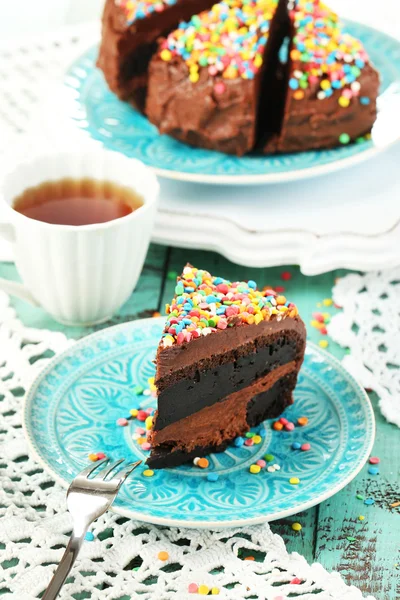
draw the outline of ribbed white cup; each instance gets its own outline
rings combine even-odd
[[[17,268],[24,284],[0,280],[0,288],[41,306],[58,321],[71,325],[90,325],[106,320],[113,315],[130,296],[138,280],[148,248],[154,220],[159,186],[156,178],[152,171],[140,162],[118,153],[99,149],[84,152],[62,153],[37,158],[28,163],[18,165],[4,180],[0,201],[7,205],[10,225],[1,225],[0,232],[13,243]],[[15,211],[12,207],[13,200],[29,187],[36,186],[45,181],[69,178],[79,179],[84,177],[111,182],[130,188],[143,198],[143,205],[129,215],[106,223],[83,226],[53,225],[31,219]]]

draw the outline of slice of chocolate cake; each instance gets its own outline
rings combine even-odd
[[[265,419],[276,417],[293,401],[292,394],[304,356],[306,331],[295,305],[269,288],[259,292],[254,281],[242,282],[231,282],[187,264],[178,280],[172,304],[167,306],[168,319],[157,352],[156,384],[158,395],[158,406],[150,436],[152,451],[147,463],[154,468],[175,466],[205,454],[224,450],[228,443]]]
[[[179,24],[181,20],[188,19],[193,15],[212,6],[215,0],[106,0],[102,20],[102,36],[97,66],[101,69],[110,88],[119,98],[130,102],[142,112],[144,108],[147,88],[147,72],[149,62],[157,47],[157,38],[166,35]]]
[[[263,106],[268,104],[268,83],[271,66],[275,63],[279,48],[287,30],[287,0],[222,0],[209,10],[193,16],[189,22],[183,23],[162,42],[150,65],[146,113],[150,121],[156,125],[160,131],[192,145],[238,155],[243,155],[255,146],[259,100],[263,88]]]
[[[287,94],[280,134],[277,138],[268,140],[265,146],[265,151],[292,152],[313,149],[334,147],[354,141],[370,132],[376,118],[376,100],[379,88],[379,75],[371,64],[368,56],[361,42],[346,32],[337,15],[319,0],[292,0],[290,4],[291,40],[289,50],[289,58],[285,77],[287,84]]]

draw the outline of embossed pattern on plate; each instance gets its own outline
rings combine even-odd
[[[157,129],[142,115],[120,100],[108,89],[101,71],[96,69],[97,47],[93,47],[71,65],[65,79],[66,90],[70,97],[69,114],[79,127],[108,148],[122,152],[128,156],[140,159],[146,164],[153,167],[159,175],[180,180],[225,184],[230,183],[244,184],[294,180],[329,172],[364,160],[400,137],[400,130],[391,117],[394,113],[392,103],[383,103],[380,118],[383,124],[377,128],[377,140],[325,150],[270,156],[245,156],[240,158],[217,152],[191,147],[165,135],[160,135]],[[375,66],[379,69],[382,80],[381,93],[396,84],[400,85],[400,42],[379,31],[362,24],[348,21],[347,29],[363,42]],[[400,105],[397,91],[394,95],[397,109]]]
[[[138,474],[127,481],[114,504],[114,511],[145,521],[168,525],[196,527],[219,527],[249,524],[279,518],[298,512],[318,503],[337,492],[357,474],[368,457],[374,439],[374,416],[368,397],[337,361],[309,343],[296,390],[294,404],[285,411],[285,416],[294,421],[301,416],[309,417],[309,424],[292,432],[275,432],[268,421],[255,429],[262,437],[262,444],[237,448],[232,445],[225,452],[210,456],[210,466],[206,471],[189,464],[177,468],[156,471],[154,477],[148,478]],[[83,339],[53,361],[38,378],[27,395],[24,411],[24,426],[31,448],[41,463],[65,486],[87,464],[89,452],[105,452],[113,458],[125,457],[129,460],[146,459],[147,454],[132,439],[133,430],[142,423],[131,420],[128,427],[117,427],[116,420],[122,416],[129,416],[129,409],[154,405],[156,399],[144,396],[136,397],[132,390],[137,383],[146,387],[148,378],[154,374],[153,358],[164,322],[163,318],[140,320],[110,328]],[[263,469],[258,475],[250,474],[248,466],[267,453],[273,454],[281,469],[272,474]],[[290,446],[294,441],[309,442],[312,448],[307,452],[293,451]],[[209,482],[206,475],[214,471],[220,476],[216,482]],[[289,477],[300,478],[300,484],[296,486],[289,484]]]

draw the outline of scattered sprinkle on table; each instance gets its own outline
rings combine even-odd
[[[368,468],[368,473],[372,475],[378,475],[379,473],[379,468],[377,467],[372,466]]]
[[[220,476],[216,473],[209,473],[207,476],[207,480],[211,482],[215,482],[218,481],[219,477]]]
[[[249,561],[255,561],[255,557],[253,556],[248,556],[244,558],[244,560]]]
[[[140,385],[135,385],[133,389],[133,393],[137,395],[142,395],[144,390],[144,388]]]
[[[209,587],[203,584],[199,586],[198,590],[198,594],[203,595],[208,595],[209,591]]]
[[[278,431],[283,430],[283,425],[279,421],[275,421],[273,425],[273,429]]]
[[[244,441],[244,445],[249,446],[253,446],[254,444],[253,438],[249,438]]]
[[[359,521],[361,521],[365,520],[365,516],[361,515],[359,515],[358,518]]]
[[[377,457],[370,457],[369,462],[371,464],[378,464],[380,463],[380,459]]]
[[[325,349],[329,346],[329,342],[326,340],[319,340],[319,342],[318,343],[321,348]]]
[[[255,464],[251,465],[250,465],[249,469],[250,473],[254,474],[258,474],[261,470],[261,467],[259,465]]]
[[[236,437],[234,441],[234,446],[239,447],[243,446],[245,441],[243,438],[244,437]]]
[[[364,504],[370,506],[368,505],[373,505],[375,502],[373,498],[368,498],[364,500]]]
[[[304,426],[308,424],[308,418],[306,417],[302,417],[298,418],[297,422],[299,426]]]
[[[323,305],[328,307],[331,306],[332,306],[333,302],[334,301],[330,298],[325,298],[322,302]]]
[[[392,508],[395,508],[399,506],[400,506],[400,501],[396,501],[396,502],[390,504],[391,509]]]
[[[193,594],[197,594],[198,590],[198,587],[196,583],[190,583],[188,587],[188,592]]]
[[[288,271],[285,271],[281,273],[281,279],[284,281],[288,281],[292,278],[292,274]]]
[[[139,409],[131,409],[130,411],[130,415],[135,418],[137,417],[139,411],[137,410]]]
[[[294,531],[298,532],[302,530],[302,525],[300,523],[296,522],[294,523],[292,523],[291,527]]]
[[[178,276],[178,273],[175,271],[169,271],[167,274],[167,279],[172,280],[176,280]]]
[[[364,496],[360,494],[358,494],[357,493],[356,498],[360,500],[364,500]]]
[[[143,476],[147,477],[151,477],[154,476],[154,471],[150,469],[145,469],[147,470],[143,471]]]
[[[145,422],[148,416],[147,412],[143,410],[138,410],[138,412],[136,416],[137,419],[142,422]]]
[[[296,577],[294,578],[290,581],[290,584],[295,584],[297,585],[302,583],[302,580]]]
[[[262,468],[265,468],[266,466],[266,461],[262,459],[260,459],[256,461],[256,464]]]
[[[214,586],[211,590],[211,594],[214,595],[219,595],[219,588],[215,587]]]
[[[255,435],[252,439],[254,444],[256,444],[256,445],[261,443],[262,441],[262,437],[258,435]]]
[[[193,462],[195,465],[196,466],[203,469],[207,468],[209,465],[209,461],[207,460],[209,459],[196,457],[193,461]]]
[[[267,462],[272,462],[274,460],[274,456],[271,454],[266,454],[264,457]]]
[[[152,428],[153,422],[153,418],[152,416],[148,416],[145,421],[145,424],[146,430],[151,430]]]
[[[301,451],[309,451],[311,448],[311,444],[309,443],[303,443],[301,446]]]
[[[128,425],[128,420],[125,418],[119,418],[118,420],[117,418],[116,424],[119,426],[124,427]]]
[[[161,313],[157,311],[156,311],[152,314],[152,318],[156,318],[161,317]]]
[[[300,483],[300,479],[296,477],[292,477],[289,479],[289,483],[293,485],[298,485]]]
[[[149,442],[145,441],[146,442],[143,442],[141,446],[142,450],[147,451],[149,451],[151,448],[151,444]]]
[[[356,538],[349,536],[346,537],[346,539],[350,542],[352,542],[356,541]]]
[[[94,541],[95,537],[93,533],[88,531],[89,532],[86,532],[85,536],[85,540],[90,542],[93,541]]]
[[[162,561],[167,561],[169,557],[169,556],[168,552],[164,551],[160,551],[157,556],[158,556],[158,559]]]
[[[298,442],[293,442],[291,446],[292,449],[295,450],[299,450],[301,448],[301,444]]]

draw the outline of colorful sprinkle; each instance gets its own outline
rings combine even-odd
[[[372,475],[378,475],[379,473],[379,468],[377,467],[372,466],[368,468],[368,473]]]
[[[93,462],[95,462],[99,460],[97,453],[90,453],[88,456],[89,460]]]
[[[278,421],[274,423],[272,427],[274,428],[272,429],[279,431],[283,429],[283,424]]]
[[[288,271],[285,271],[281,273],[281,279],[284,281],[288,281],[292,278],[292,274]]]
[[[304,451],[308,451],[312,448],[311,447],[310,443],[303,443],[301,446],[301,450]]]
[[[208,595],[209,591],[209,587],[203,584],[199,586],[198,590],[198,594],[203,595]]]
[[[289,483],[293,485],[298,485],[300,483],[300,479],[296,477],[292,477],[289,479]]]
[[[297,585],[302,583],[302,580],[296,577],[294,578],[290,581],[290,584],[297,584]]]
[[[147,477],[151,477],[154,476],[154,471],[150,469],[145,469],[147,470],[143,471],[143,476]]]
[[[356,494],[356,498],[360,500],[364,500],[364,496],[360,494]]]
[[[144,391],[144,388],[140,385],[136,385],[133,389],[133,393],[137,395],[142,395]]]
[[[188,587],[188,592],[193,594],[197,594],[198,592],[198,585],[195,583],[190,583]]]
[[[253,446],[254,444],[254,442],[252,438],[251,438],[244,440],[244,445],[249,446]]]
[[[243,446],[245,441],[242,437],[236,437],[234,441],[234,446],[239,447]]]
[[[301,448],[301,444],[298,442],[293,442],[291,446],[292,449],[295,450],[299,450]]]
[[[149,451],[151,448],[151,444],[148,442],[146,441],[141,444],[141,447],[144,452],[145,451]]]
[[[301,417],[297,419],[297,422],[299,426],[303,426],[307,425],[309,420],[308,419],[307,417]]]
[[[364,504],[367,505],[373,505],[375,502],[373,498],[368,498],[364,500]]]
[[[266,461],[262,459],[260,459],[256,461],[256,464],[261,468],[265,468],[266,466]]]
[[[137,419],[142,422],[145,422],[148,417],[148,416],[147,412],[143,410],[139,410],[136,416]]]
[[[296,428],[295,427],[294,423],[290,422],[288,422],[285,426],[284,424],[284,429],[287,431],[292,431]]]
[[[255,561],[255,557],[253,556],[248,556],[243,559],[246,561]]]
[[[250,473],[254,474],[258,474],[261,470],[261,467],[259,465],[255,464],[251,465],[250,465],[249,469]]]
[[[137,410],[139,409],[132,409],[129,411],[131,416],[135,418],[137,417],[139,411]]]
[[[371,464],[378,464],[380,463],[380,459],[377,457],[370,457],[369,462]]]
[[[271,454],[266,454],[264,457],[264,459],[268,462],[272,462],[274,460],[274,456]]]
[[[95,537],[93,533],[88,531],[89,532],[86,532],[85,536],[85,540],[90,542],[94,541]]]
[[[207,476],[207,480],[211,482],[215,482],[218,481],[219,477],[220,476],[216,473],[209,473]]]
[[[302,525],[300,523],[296,522],[291,525],[292,530],[293,530],[298,532],[302,530]]]
[[[339,142],[344,145],[348,144],[349,143],[351,138],[350,137],[347,133],[341,133],[339,137]]]
[[[207,335],[227,327],[248,325],[274,319],[295,318],[298,314],[296,306],[270,289],[259,291],[254,286],[255,282],[231,282],[222,278],[213,276],[206,271],[202,271],[190,266],[186,266],[175,290],[176,294],[171,305],[166,306],[167,319],[161,344],[164,348],[177,344],[182,344],[188,342],[192,339]]]
[[[259,444],[262,442],[262,437],[258,435],[256,435],[252,437],[254,444],[258,445]]]
[[[220,588],[214,587],[211,590],[211,595],[219,595],[220,590],[218,589]]]
[[[356,538],[349,536],[347,536],[346,539],[350,542],[355,542],[356,540]]]
[[[208,468],[209,464],[209,463],[208,459],[204,458],[200,458],[198,462],[197,461],[197,466],[200,468],[204,469]]]
[[[361,515],[359,515],[358,518],[358,520],[362,521],[365,520],[365,516]]]
[[[128,420],[125,418],[119,418],[118,420],[117,418],[116,424],[119,426],[124,427],[128,425]]]
[[[391,508],[395,508],[399,506],[400,506],[400,501],[395,501],[397,502],[392,503],[389,505]]]
[[[325,349],[329,346],[329,342],[326,340],[322,339],[321,341],[320,339],[318,343],[321,348]]]
[[[160,551],[157,556],[160,561],[167,561],[169,559],[169,555],[168,552],[164,551]]]

